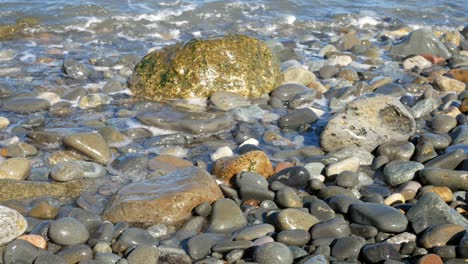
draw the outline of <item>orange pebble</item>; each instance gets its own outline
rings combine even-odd
[[[421,56],[428,60],[433,64],[441,64],[445,62],[445,59],[441,57],[434,56],[429,54],[422,54]]]
[[[43,249],[46,249],[47,247],[47,243],[44,237],[43,237],[39,235],[23,235],[21,236],[20,236],[16,239],[19,239],[27,241],[36,247]]]
[[[276,165],[274,170],[276,174],[282,170],[287,168],[295,166],[293,165],[295,164],[288,162],[281,162]]]
[[[437,255],[433,254],[429,254],[420,258],[417,263],[420,264],[443,264],[443,262],[441,258]]]

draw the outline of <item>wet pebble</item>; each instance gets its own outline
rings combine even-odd
[[[267,243],[262,245],[255,250],[254,255],[254,259],[257,263],[262,264],[292,264],[294,260],[293,255],[290,249],[285,245],[281,243],[276,242]]]
[[[408,220],[406,218],[401,212],[394,208],[386,205],[374,203],[364,203],[360,204],[354,204],[350,206],[349,211],[351,218],[355,223],[374,226],[381,231],[386,232],[392,232],[396,233],[401,232],[405,230],[408,224]]]
[[[48,236],[54,243],[65,246],[75,245],[85,243],[89,237],[89,233],[85,226],[82,223],[75,219],[70,217],[66,217],[57,220],[52,223],[48,231]]]
[[[245,216],[237,204],[233,201],[229,199],[218,199],[213,205],[211,220],[208,227],[211,232],[218,233],[229,233],[241,229],[247,225],[247,221]]]
[[[424,169],[424,165],[418,162],[408,161],[395,160],[386,164],[384,170],[384,176],[385,180],[388,184],[392,186],[396,186],[409,181],[412,180],[416,172],[420,170]]]

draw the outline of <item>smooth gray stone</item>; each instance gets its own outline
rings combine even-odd
[[[27,264],[32,263],[37,256],[44,254],[46,254],[46,251],[39,248],[37,248],[28,242],[24,240],[20,240],[18,239],[8,244],[3,250],[3,260],[2,264],[10,264],[23,263]]]
[[[331,78],[336,75],[339,71],[339,70],[337,67],[329,65],[326,65],[319,69],[319,75],[321,79],[327,79]]]
[[[275,193],[267,189],[252,187],[254,186],[244,186],[240,188],[239,193],[241,199],[245,201],[245,200],[254,199],[259,201],[268,200],[273,200],[275,196]]]
[[[333,209],[325,202],[323,200],[317,199],[310,203],[309,210],[311,214],[321,221],[327,221],[332,219],[335,217],[335,213]]]
[[[242,172],[237,175],[236,176],[236,184],[238,187],[249,186],[264,189],[268,189],[268,185],[269,185],[268,181],[263,176],[258,174],[254,172]]]
[[[252,247],[252,242],[247,240],[240,240],[232,241],[226,240],[216,243],[212,248],[213,253],[214,252],[223,253],[231,252],[229,251],[240,249],[246,249]]]
[[[416,172],[423,169],[424,165],[418,162],[410,161],[395,160],[386,164],[384,168],[384,178],[387,183],[392,186],[397,186],[413,179]]]
[[[297,94],[310,90],[311,89],[301,84],[293,83],[287,83],[279,86],[271,92],[271,97],[274,97],[279,99],[284,102],[288,101],[294,97]]]
[[[354,198],[348,196],[342,195],[337,195],[332,197],[328,200],[328,204],[336,213],[347,214],[350,206],[353,204],[358,203],[362,203],[362,201],[354,197]]]
[[[420,163],[425,162],[434,158],[437,157],[437,153],[434,148],[434,147],[431,142],[427,141],[421,141],[417,144],[416,149],[416,153],[413,161],[422,162]]]
[[[446,59],[450,58],[452,54],[450,52],[442,42],[433,34],[431,30],[425,29],[419,29],[412,32],[408,35],[402,39],[402,41],[393,45],[389,51],[389,55],[398,58],[402,58],[406,57],[410,55],[415,55],[428,54],[432,55]]]
[[[319,223],[313,226],[311,230],[311,235],[312,239],[327,238],[339,238],[349,236],[351,233],[349,226],[349,224],[342,218],[334,218],[334,219],[324,222]]]
[[[364,225],[353,223],[351,224],[350,225],[350,229],[352,234],[365,238],[370,238],[375,237],[378,233],[378,229],[370,225]]]
[[[410,142],[402,141],[404,142],[390,142],[382,145],[378,147],[377,152],[380,155],[386,156],[391,160],[410,160],[410,159],[414,152],[415,148],[415,146]]]
[[[254,260],[259,264],[292,264],[294,260],[293,255],[290,249],[285,245],[281,243],[275,242],[270,242],[262,245],[257,248],[254,253]]]
[[[468,125],[460,125],[453,129],[450,135],[453,140],[452,143],[452,145],[463,144],[467,144],[468,142]]]
[[[468,220],[452,208],[445,203],[436,193],[432,192],[427,192],[421,197],[415,205],[413,205],[407,213],[406,216],[412,226],[417,235],[427,228],[435,226],[441,224],[445,224],[449,223],[461,225],[466,229],[468,229]]]
[[[357,259],[359,255],[361,249],[364,245],[366,241],[364,238],[356,236],[348,236],[350,237],[337,238],[335,242],[331,249],[331,256],[339,260],[353,259]]]
[[[283,207],[288,208],[301,208],[303,204],[302,205],[302,200],[298,195],[295,190],[289,187],[284,187],[282,188],[276,192],[276,202]]]
[[[280,128],[287,129],[296,129],[304,125],[313,123],[314,122],[318,120],[318,116],[309,108],[302,108],[304,109],[294,110],[296,111],[291,111],[287,114],[281,117],[278,121],[278,125]]]
[[[35,259],[34,264],[68,264],[65,259],[59,256],[50,254],[44,254],[39,256]]]
[[[89,243],[92,247],[93,246],[99,242],[104,242],[109,243],[112,241],[114,232],[114,225],[110,222],[106,221],[101,224],[100,225],[96,231],[90,234]]]
[[[64,217],[66,218],[61,218],[52,223],[48,231],[48,236],[54,243],[65,246],[75,245],[85,243],[89,237],[89,233],[85,226],[79,221],[74,218],[68,217]]]
[[[453,145],[446,148],[445,151],[447,153],[453,152],[453,151],[461,149],[461,151],[462,149],[467,156],[468,154],[468,144],[456,144],[458,145]]]
[[[247,227],[239,231],[235,236],[235,240],[253,240],[257,238],[265,236],[269,233],[271,233],[275,231],[275,227],[273,225],[267,224],[257,224],[259,225],[255,225]]]
[[[137,116],[137,119],[145,125],[154,126],[163,129],[167,129],[182,132],[195,134],[214,133],[230,128],[233,124],[233,120],[229,114],[211,113],[194,113],[179,111],[171,108],[167,108],[157,112],[147,112]]]
[[[23,98],[15,98],[7,101],[2,104],[1,107],[4,110],[22,114],[30,113],[47,110],[50,106],[50,102],[44,99],[31,97],[25,97]]]
[[[364,203],[360,204],[354,204],[350,206],[349,210],[349,214],[353,222],[360,224],[367,225],[371,225],[375,227],[379,230],[383,232],[387,232],[396,233],[403,232],[406,228],[408,224],[407,218],[398,210],[392,207],[383,204],[371,203]]]
[[[202,259],[209,255],[213,246],[217,243],[221,241],[228,240],[229,236],[222,234],[215,234],[203,233],[205,234],[200,234],[193,237],[188,240],[187,245],[189,254],[193,259],[198,260]]]
[[[316,90],[312,89],[309,89],[309,90],[296,94],[293,98],[292,97],[288,103],[288,107],[291,108],[295,109],[298,108],[303,105],[311,103],[315,100],[315,97],[317,93]]]
[[[94,258],[95,258],[96,261],[100,261],[107,264],[115,264],[113,263],[120,264],[121,262],[125,263],[129,263],[126,260],[121,258],[120,256],[113,253],[96,253]]]
[[[157,246],[158,240],[151,235],[151,234],[144,230],[136,228],[129,228],[122,233],[118,239],[112,246],[114,252],[117,253],[123,252],[130,248],[146,245],[144,246]]]
[[[400,260],[401,258],[399,253],[397,249],[392,245],[388,243],[379,243],[375,244],[370,244],[363,247],[361,251],[364,258],[364,259],[370,263],[376,263],[390,259],[396,260]]]
[[[211,204],[207,202],[203,202],[194,209],[195,213],[203,217],[207,217],[211,212],[212,208]]]
[[[351,198],[356,198],[355,194],[350,190],[342,187],[336,186],[326,186],[325,188],[321,189],[319,193],[318,192],[317,197],[323,200],[334,197],[334,196],[341,195],[347,196]]]
[[[284,230],[277,234],[276,241],[284,244],[290,246],[303,246],[308,243],[311,237],[308,231],[300,229],[296,229],[298,230]]]
[[[351,171],[344,171],[342,172],[336,176],[336,184],[341,187],[347,188],[351,188],[357,186],[359,183],[359,177],[358,173]]]
[[[68,262],[66,263],[77,263],[81,261],[85,261],[90,260],[93,258],[93,252],[91,248],[89,246],[85,245],[72,245],[74,246],[69,246],[62,249],[57,255],[63,258]]]
[[[396,97],[400,97],[406,94],[406,90],[400,85],[393,83],[389,83],[379,87],[375,90],[374,89],[374,93],[379,94],[390,95]]]
[[[429,161],[424,164],[425,168],[430,168],[428,167],[437,168],[451,170],[455,169],[459,164],[468,158],[468,154],[465,153],[463,149],[458,149],[450,152],[446,151],[446,153],[435,158]]]
[[[453,191],[461,190],[464,191],[468,191],[468,172],[466,171],[449,170],[429,167],[431,168],[426,168],[420,171],[420,177],[423,182],[431,185],[438,186],[445,186],[449,188]]]
[[[233,200],[224,198],[216,201],[213,206],[212,214],[208,229],[210,232],[217,233],[230,233],[237,230],[241,229],[247,225],[247,221],[246,217],[237,204]]]
[[[444,149],[448,147],[452,141],[451,137],[446,134],[439,134],[429,133],[425,133],[421,135],[420,139],[424,141],[429,141],[433,146],[435,150],[439,150]]]
[[[225,91],[220,91],[222,90],[214,92],[210,97],[209,100],[215,107],[224,111],[228,111],[234,108],[250,105],[249,101],[244,97],[240,95],[231,92]]]
[[[232,251],[227,254],[226,255],[226,261],[229,263],[236,263],[236,262],[241,260],[244,255],[244,250],[238,249]],[[222,263],[224,264],[224,262]]]
[[[202,229],[206,224],[206,222],[207,222],[205,218],[200,216],[195,216],[190,219],[184,223],[182,227],[176,232],[175,237],[180,241],[182,241],[186,239],[194,236],[200,233]]]
[[[159,261],[159,252],[155,246],[148,246],[142,245],[144,246],[139,246],[130,252],[126,259],[127,259],[128,264],[157,264]]]
[[[454,117],[446,115],[436,115],[431,119],[430,124],[431,127],[435,132],[440,133],[446,133],[453,129],[457,124],[457,120]]]

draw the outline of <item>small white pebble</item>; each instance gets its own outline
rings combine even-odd
[[[223,147],[218,148],[215,152],[210,155],[212,161],[215,161],[219,159],[219,158],[228,157],[232,156],[233,154],[232,150],[228,147],[227,146],[223,146]]]
[[[311,177],[309,178],[313,179],[317,179],[322,182],[326,181],[325,180],[325,176],[321,175],[311,175]]]
[[[3,129],[9,126],[10,122],[8,118],[1,116],[0,117],[0,129]]]
[[[239,148],[246,144],[258,146],[259,145],[259,141],[253,138],[250,138],[246,140],[239,145]]]

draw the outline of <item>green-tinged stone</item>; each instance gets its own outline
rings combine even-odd
[[[130,88],[136,96],[152,100],[174,98],[207,97],[219,90],[231,92],[247,97],[258,97],[265,93],[269,93],[281,83],[281,75],[278,61],[269,48],[261,41],[254,38],[242,35],[229,35],[224,37],[205,39],[194,39],[186,43],[179,43],[148,54],[137,64],[129,83]]]
[[[40,22],[35,18],[26,17],[17,21],[15,24],[1,24],[0,27],[0,41],[3,40],[12,38],[19,34],[19,32],[26,28],[24,27],[37,25]]]
[[[74,198],[79,196],[83,191],[95,188],[105,181],[104,177],[99,179],[88,179],[65,182],[42,182],[22,181],[3,179],[0,180],[0,201],[15,200],[19,200],[33,198],[37,198],[45,196]]]

